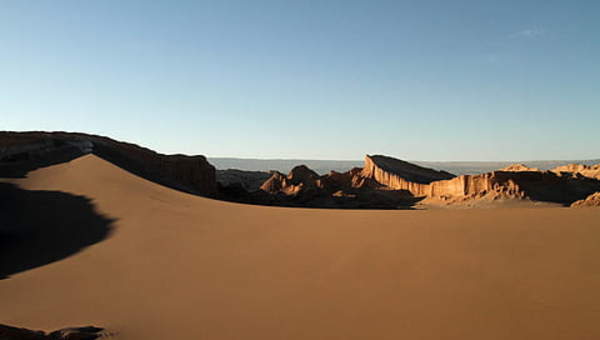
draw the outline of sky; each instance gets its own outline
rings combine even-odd
[[[302,1],[222,0],[214,1],[104,0],[100,1],[26,0],[0,0],[0,130],[53,130],[87,132],[132,142],[166,153],[202,154],[213,157],[280,158],[359,160],[366,154],[383,154],[410,160],[523,160],[600,158],[600,1],[495,1],[308,0]]]

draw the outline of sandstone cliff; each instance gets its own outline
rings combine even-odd
[[[407,190],[415,196],[427,196],[429,191],[429,183],[440,180],[450,179],[455,177],[454,175],[443,171],[437,171],[433,169],[421,167],[414,164],[386,156],[376,155],[372,156],[368,155],[365,157],[364,166],[360,175],[366,178],[371,178],[382,185],[394,190]]]

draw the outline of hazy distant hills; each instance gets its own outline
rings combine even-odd
[[[354,167],[363,167],[363,160],[350,161],[328,160],[283,159],[257,159],[235,158],[214,158],[208,157],[208,161],[218,169],[235,169],[253,171],[264,171],[275,170],[284,173],[288,173],[294,166],[303,164],[320,174],[325,174],[332,170],[339,172],[344,172]],[[511,161],[497,162],[475,161],[439,162],[415,161],[409,161],[418,165],[435,169],[447,171],[456,175],[484,173],[503,168],[515,163],[522,163],[528,166],[545,170],[572,163],[591,165],[600,163],[600,159],[594,159],[592,160],[555,160],[533,161]]]

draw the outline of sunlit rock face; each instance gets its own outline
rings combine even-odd
[[[378,155],[372,156],[367,155],[364,162],[364,166],[361,172],[361,176],[367,178],[371,178],[382,185],[395,190],[406,190],[415,196],[420,197],[428,196],[430,193],[430,188],[429,184],[435,181],[450,179],[456,176],[447,172],[421,167],[414,164],[390,157]]]
[[[550,171],[563,175],[580,175],[585,177],[594,178],[600,180],[600,164],[591,165],[591,166],[587,165],[577,164],[571,164],[563,166],[557,167]]]

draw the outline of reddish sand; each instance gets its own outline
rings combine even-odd
[[[357,211],[281,208],[239,205],[192,196],[148,182],[90,155],[62,164],[36,170],[25,179],[10,180],[23,189],[56,191],[91,198],[97,212],[113,220],[111,236],[59,261],[10,275],[0,282],[0,323],[35,329],[53,330],[61,327],[93,324],[118,333],[115,339],[236,339],[327,339],[488,340],[499,339],[600,339],[600,209],[536,208],[411,211]],[[49,236],[47,242],[61,242]]]

